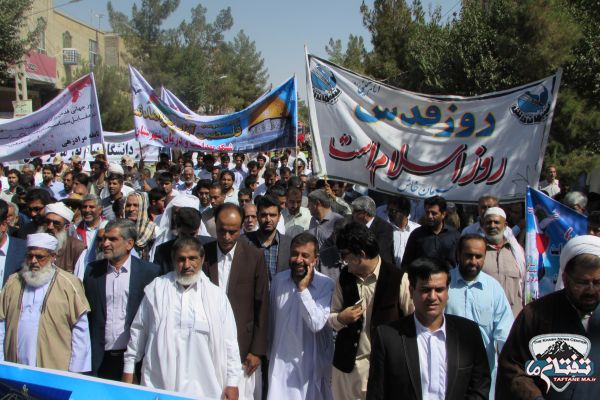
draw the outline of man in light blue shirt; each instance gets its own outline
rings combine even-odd
[[[507,338],[514,320],[510,305],[503,289],[496,279],[482,271],[486,252],[486,243],[484,238],[476,234],[468,234],[461,237],[457,249],[459,266],[451,271],[451,282],[449,290],[449,298],[446,308],[446,313],[464,317],[473,321],[478,324],[486,351],[490,367],[492,382],[490,393],[490,399],[494,398],[497,358]]]

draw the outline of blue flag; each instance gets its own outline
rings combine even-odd
[[[527,279],[525,287],[525,304],[554,291],[559,275],[559,261],[562,248],[567,241],[574,237],[587,234],[587,217],[566,206],[537,190],[528,187],[526,198],[526,253]]]

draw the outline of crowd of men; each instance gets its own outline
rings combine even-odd
[[[181,154],[174,163],[166,153],[151,167],[124,156],[121,164],[109,163],[101,151],[89,165],[76,155],[67,163],[58,155],[46,166],[38,158],[0,176],[6,187],[0,194],[0,360],[85,374],[177,392],[193,397],[236,399],[487,399],[600,398],[600,383],[576,382],[562,392],[549,391],[542,378],[526,374],[525,363],[532,358],[528,343],[536,334],[567,333],[586,336],[592,343],[589,359],[600,364],[600,219],[598,182],[592,181],[586,194],[580,191],[563,193],[563,202],[589,218],[589,234],[571,239],[562,250],[559,275],[551,278],[558,290],[528,305],[524,304],[526,268],[523,246],[525,229],[522,204],[499,205],[494,195],[482,196],[471,219],[466,206],[449,203],[439,195],[419,201],[367,191],[348,183],[314,178],[305,155],[286,151],[271,157],[260,153],[248,160],[244,154]],[[562,194],[555,167],[549,167],[540,188],[556,198]]]

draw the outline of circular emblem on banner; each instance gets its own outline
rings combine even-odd
[[[315,100],[326,103],[334,104],[337,100],[342,91],[337,86],[337,82],[334,74],[330,69],[322,65],[316,65],[311,70],[311,81],[313,89],[313,93]]]

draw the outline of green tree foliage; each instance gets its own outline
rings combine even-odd
[[[93,68],[94,77],[96,85],[99,106],[103,128],[105,131],[122,132],[133,129],[133,115],[131,105],[129,78],[127,70],[121,67],[104,65],[100,59]],[[89,64],[84,63],[71,74],[73,78],[64,82],[66,85],[90,72]]]
[[[400,88],[434,94],[453,94],[469,96],[519,86],[553,74],[559,68],[563,68],[563,76],[546,156],[546,161],[559,165],[562,175],[572,177],[583,169],[588,170],[599,159],[589,156],[600,152],[600,25],[598,21],[600,2],[592,0],[574,1],[562,0],[463,0],[461,10],[448,20],[438,7],[425,13],[420,0],[375,0],[370,8],[363,2],[361,9],[364,24],[371,34],[373,50],[365,55],[362,67],[350,68]],[[326,48],[331,60],[349,68],[349,64],[340,42],[332,39]],[[581,162],[574,160],[583,156]]]
[[[330,38],[328,47],[326,45],[326,50],[329,60],[335,63],[343,66],[353,71],[360,73],[365,73],[365,64],[367,52],[365,48],[363,37],[350,34],[346,50],[344,53],[342,43],[340,39],[335,40]]]
[[[192,9],[189,21],[184,21],[175,29],[162,29],[163,21],[179,6],[179,0],[143,0],[139,8],[134,5],[132,9],[131,18],[122,13],[115,11],[109,2],[108,9],[112,28],[123,36],[131,56],[130,62],[143,73],[146,79],[158,90],[160,85],[166,86],[191,108],[203,113],[216,114],[240,109],[248,105],[263,93],[267,76],[263,60],[253,41],[242,31],[237,34],[232,41],[225,41],[225,35],[233,26],[233,19],[230,7],[221,10],[212,22],[207,19],[207,9],[200,4]]]
[[[31,10],[33,0],[2,0],[0,3],[0,82],[8,78],[8,69],[20,61],[23,56],[34,42],[37,34],[37,30],[32,31],[24,38],[21,37],[21,33],[25,25],[27,13]]]

